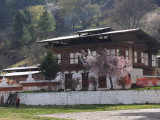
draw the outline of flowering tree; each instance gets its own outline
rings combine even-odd
[[[100,54],[94,55],[89,49],[88,52],[82,51],[80,55],[81,60],[84,66],[90,70],[90,71],[95,73],[97,75],[101,77],[102,76],[108,76],[110,80],[111,85],[111,89],[113,89],[113,85],[112,78],[122,78],[128,75],[132,69],[130,61],[123,58],[125,57],[121,56],[113,55],[108,55],[106,49],[102,50],[99,50],[102,52],[98,53]]]
[[[76,88],[79,84],[80,86],[80,78],[76,77],[78,78],[75,78],[71,80],[72,90],[76,90]]]
[[[96,90],[98,82],[97,78],[93,76],[90,76],[89,79],[89,83],[93,86],[93,90]]]

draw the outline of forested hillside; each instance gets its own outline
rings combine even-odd
[[[0,69],[7,67],[15,63],[25,59],[31,60],[33,62],[29,62],[30,66],[32,64],[38,63],[45,51],[36,41],[59,36],[68,35],[76,31],[89,28],[106,27],[111,27],[114,29],[121,29],[140,28],[159,40],[160,36],[160,0],[0,0],[0,62]]]

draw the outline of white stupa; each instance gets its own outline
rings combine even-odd
[[[3,74],[3,78],[1,84],[0,82],[0,87],[7,87],[8,85],[4,75]]]
[[[32,76],[31,72],[30,72],[26,81],[29,82],[34,82],[35,81]]]

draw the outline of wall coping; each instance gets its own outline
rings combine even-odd
[[[19,87],[23,87],[20,85],[9,85],[7,86],[0,86],[0,88],[12,88]]]
[[[18,89],[18,91],[23,90],[23,87],[22,86],[19,86],[15,87],[0,87],[0,91],[11,91],[9,92],[13,91],[17,91]]]
[[[41,80],[37,81],[21,81],[18,83],[42,83],[55,82],[59,82],[61,81],[51,80]]]

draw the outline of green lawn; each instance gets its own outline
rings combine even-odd
[[[142,88],[130,89],[133,90],[160,90],[160,86],[155,86],[153,87],[146,87]]]
[[[115,110],[119,110],[136,109],[141,109],[156,108],[160,108],[160,105],[115,105],[117,106],[111,105],[85,105],[67,106],[30,106],[20,105],[20,108],[18,109],[15,108],[15,106],[7,106],[9,107],[0,106],[0,120],[63,120],[61,119],[52,118],[42,117],[33,116],[36,115],[47,114],[62,113],[77,112],[94,111],[102,111]]]

